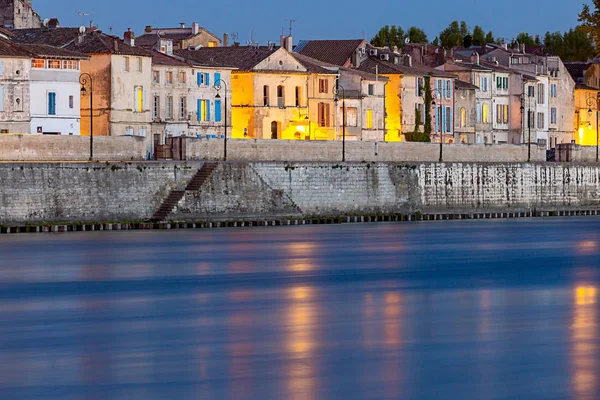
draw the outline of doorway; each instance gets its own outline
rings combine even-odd
[[[271,124],[271,139],[278,139],[280,136],[280,126],[281,126],[280,122],[276,121],[272,121]]]

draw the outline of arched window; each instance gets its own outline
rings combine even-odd
[[[466,110],[463,106],[460,110],[460,124],[461,128],[465,128],[467,124],[467,115]]]

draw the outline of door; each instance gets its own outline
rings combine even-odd
[[[279,137],[279,122],[275,121],[274,120],[271,124],[271,139],[278,139]]]

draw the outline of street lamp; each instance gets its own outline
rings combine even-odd
[[[342,162],[345,162],[345,129],[346,125],[345,108],[345,92],[343,86],[339,84],[339,80],[338,80],[334,89],[334,100],[337,109],[339,98],[338,94],[341,89],[342,95]]]
[[[87,85],[89,89],[90,103],[90,155],[89,160],[92,161],[93,159],[93,81],[91,75],[87,73],[82,73],[79,78],[79,81],[81,85],[81,95],[85,96],[88,90],[86,87]]]
[[[214,87],[217,91],[215,98],[220,100],[220,91],[223,86],[225,90],[224,105],[224,154],[223,158],[225,162],[227,159],[227,87],[226,82],[221,79],[219,79],[214,83]]]
[[[591,124],[591,119],[593,111],[591,107],[595,105],[596,107],[596,133],[597,137],[596,144],[596,162],[600,161],[599,160],[599,146],[600,140],[598,129],[599,125],[598,116],[598,111],[600,108],[600,91],[596,98],[588,97],[587,102],[588,107],[590,107],[588,110],[588,123]]]
[[[440,120],[439,123],[440,132],[439,130],[440,139],[440,145],[439,162],[443,162],[443,126],[442,124],[446,121],[441,121],[441,116],[443,108],[443,97],[441,91],[437,88],[435,88],[431,91],[436,94],[432,102],[432,106],[435,107],[436,105],[435,99],[440,99],[440,115],[438,116]]]

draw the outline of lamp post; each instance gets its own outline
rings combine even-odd
[[[227,87],[226,82],[221,79],[219,79],[214,83],[214,87],[217,91],[215,98],[220,100],[220,91],[223,86],[225,90],[224,105],[224,154],[223,158],[225,162],[227,159]]]
[[[598,110],[600,109],[600,91],[596,98],[590,97],[587,100],[587,104],[589,108],[588,111],[588,117],[590,122],[593,111],[591,107],[595,105],[596,109],[596,134],[597,138],[596,143],[596,162],[598,162],[600,154],[599,153],[599,148],[600,138],[598,130],[599,130]]]
[[[345,162],[345,129],[346,125],[345,110],[345,92],[343,86],[339,84],[339,81],[336,81],[336,85],[334,89],[334,100],[337,109],[339,98],[338,94],[341,89],[342,95],[342,162]]]
[[[440,145],[439,162],[443,162],[443,126],[442,124],[446,121],[441,121],[441,117],[443,108],[443,97],[441,91],[437,88],[435,88],[431,91],[436,94],[435,95],[432,102],[432,106],[435,107],[436,105],[435,99],[440,99],[440,111],[439,120],[440,118],[439,124],[440,132],[439,130],[440,138]]]
[[[527,122],[529,134],[528,143],[528,157],[527,162],[530,162],[531,158],[531,140],[530,119],[530,113],[528,108],[527,110]],[[523,117],[522,121],[522,130],[524,134],[525,124],[524,112],[525,110],[525,95],[524,92],[521,98],[521,104],[520,109]]]
[[[87,73],[82,73],[79,78],[79,81],[81,85],[81,95],[85,96],[87,92],[86,86],[90,87],[89,88],[90,104],[90,155],[89,160],[92,161],[93,159],[93,81],[91,75]]]

